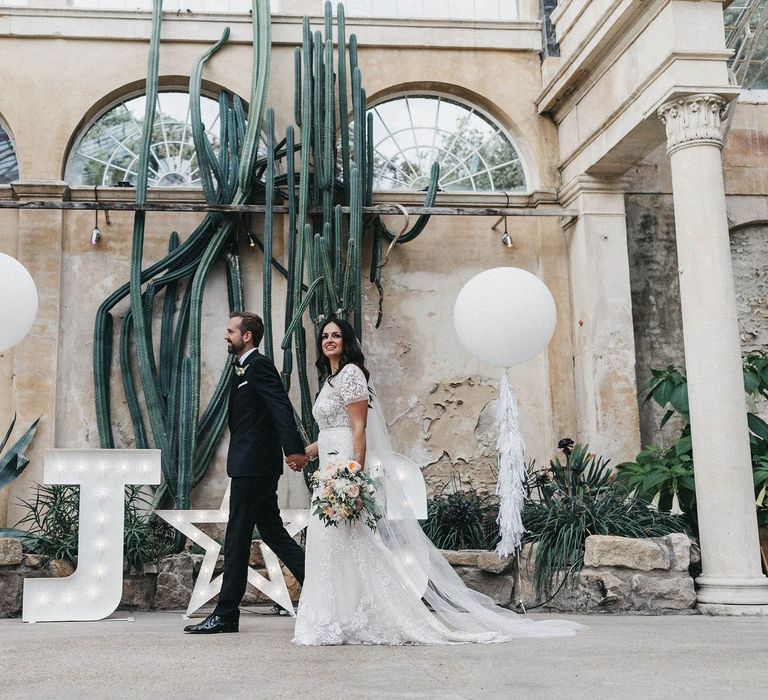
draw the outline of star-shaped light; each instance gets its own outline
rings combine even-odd
[[[206,551],[192,592],[189,604],[185,614],[186,619],[220,592],[223,575],[213,576],[216,562],[222,546],[192,523],[206,523],[227,524],[229,516],[229,502],[230,490],[229,485],[218,510],[159,510],[155,513]],[[265,578],[252,567],[248,566],[247,581],[294,616],[296,615],[278,558],[268,546],[261,542],[260,547],[269,578]],[[307,508],[299,510],[287,510],[280,512],[288,534],[293,537],[307,526],[310,512]]]

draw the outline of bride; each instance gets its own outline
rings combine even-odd
[[[364,356],[351,326],[342,319],[325,321],[318,338],[318,368],[325,381],[312,410],[320,428],[318,440],[305,449],[310,458],[319,457],[321,468],[329,456],[352,457],[366,469],[366,457],[375,446],[382,476],[369,464],[367,470],[377,484],[376,497],[384,513],[375,531],[368,528],[362,520],[326,527],[319,517],[310,517],[306,541],[306,573],[297,612],[294,643],[301,645],[380,644],[449,644],[475,642],[502,642],[521,637],[570,636],[583,626],[569,621],[533,621],[495,605],[491,599],[466,587],[456,572],[424,534],[395,477],[387,471],[387,456],[392,454],[377,397],[368,388],[369,373],[364,364]]]

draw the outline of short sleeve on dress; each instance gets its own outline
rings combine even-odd
[[[366,378],[362,371],[357,365],[349,364],[342,368],[337,379],[337,388],[345,404],[348,405],[363,400],[368,400],[369,395]]]

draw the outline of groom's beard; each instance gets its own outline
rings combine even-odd
[[[245,346],[243,342],[237,343],[232,341],[228,341],[228,352],[236,356],[241,353]]]

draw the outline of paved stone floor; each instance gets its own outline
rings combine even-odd
[[[293,619],[268,615],[266,609],[255,608],[243,615],[240,634],[189,637],[180,631],[185,622],[177,612],[133,613],[133,621],[112,619],[100,622],[23,624],[19,619],[0,619],[0,698],[344,698],[640,698],[734,698],[740,700],[768,697],[768,618],[734,618],[691,615],[655,617],[635,616],[571,616],[590,627],[574,638],[517,641],[505,644],[440,647],[294,647],[291,642]]]

